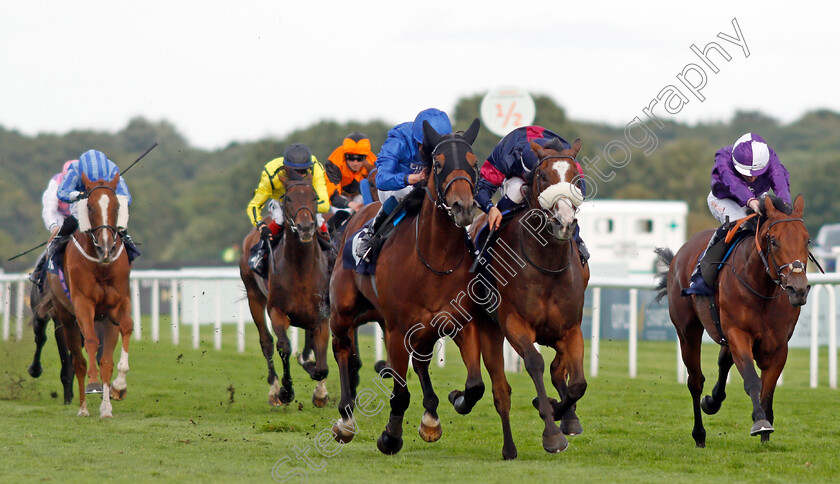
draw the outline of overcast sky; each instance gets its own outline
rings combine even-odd
[[[110,0],[106,1],[5,1],[0,4],[0,125],[32,135],[42,132],[64,133],[72,129],[120,130],[132,116],[141,115],[152,121],[170,120],[195,147],[212,148],[268,136],[279,137],[326,117],[340,121],[382,119],[391,124],[412,119],[419,110],[433,106],[451,112],[459,97],[483,93],[502,85],[516,85],[533,93],[549,95],[574,118],[624,125],[634,119],[669,83],[689,93],[676,77],[689,63],[703,64],[689,47],[718,42],[732,58],[728,63],[713,53],[719,73],[708,70],[703,103],[693,96],[678,114],[658,113],[677,121],[728,119],[736,109],[757,109],[788,122],[810,109],[824,107],[840,111],[837,5],[802,2],[602,2],[500,2],[481,0],[368,1],[239,1]],[[736,17],[750,57],[738,46],[716,36],[720,33],[737,36],[731,20]]]

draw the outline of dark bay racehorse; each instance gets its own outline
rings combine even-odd
[[[713,339],[720,342],[720,337],[712,318],[707,297],[683,297],[680,290],[689,286],[689,277],[712,234],[711,230],[701,232],[692,237],[674,256],[669,249],[657,249],[660,259],[670,267],[667,273],[660,274],[659,297],[668,296],[670,316],[679,336],[682,358],[688,370],[688,388],[693,399],[694,423],[692,434],[697,447],[705,447],[706,432],[703,426],[701,410],[708,414],[716,414],[726,396],[725,389],[727,375],[734,363],[743,378],[745,391],[753,403],[751,435],[761,435],[761,442],[769,440],[769,434],[773,432],[773,399],[775,387],[786,362],[789,341],[810,287],[806,273],[809,235],[803,222],[804,200],[801,195],[795,199],[793,210],[774,196],[766,196],[754,240],[748,239],[736,247],[719,275],[715,301],[720,317],[720,328],[724,339],[718,358],[718,378],[711,394],[701,399],[704,380],[700,362],[701,344],[704,328]],[[761,377],[756,373],[753,360],[761,371]]]
[[[133,330],[129,284],[130,267],[127,254],[116,228],[119,203],[115,192],[120,176],[116,175],[111,181],[91,181],[82,173],[87,198],[77,202],[79,228],[72,236],[63,258],[62,271],[71,298],[65,294],[59,276],[49,273],[48,282],[54,321],[63,327],[72,357],[79,388],[80,404],[79,416],[89,416],[85,393],[103,393],[99,417],[112,417],[111,399],[122,400],[127,393],[126,375],[129,369],[128,357],[130,336]],[[122,336],[122,350],[116,379],[110,384],[114,363],[113,356],[117,341]],[[98,365],[95,356],[100,342],[95,326],[98,322],[101,326],[104,342],[101,360]],[[88,357],[86,361],[82,351],[82,340]],[[90,382],[85,385],[85,373]]]
[[[248,265],[248,257],[252,246],[259,241],[259,233],[255,228],[245,237],[240,262],[240,274],[246,289],[251,314],[259,334],[261,348],[268,367],[269,403],[276,406],[287,404],[295,398],[290,372],[291,343],[286,333],[290,325],[306,330],[305,354],[314,348],[315,362],[301,361],[304,368],[313,380],[318,382],[311,401],[320,408],[326,405],[328,397],[325,381],[328,371],[326,354],[329,335],[328,312],[328,272],[327,259],[316,239],[317,196],[309,175],[303,176],[289,169],[281,180],[286,189],[282,204],[284,215],[282,240],[270,252],[269,276],[267,281],[254,274]],[[276,346],[283,365],[282,386],[274,367],[273,358],[274,351],[272,337],[265,324],[266,308],[277,340]],[[268,224],[272,219],[268,215],[264,220]]]
[[[38,285],[33,283],[30,290],[30,308],[32,312],[32,323],[36,346],[32,362],[28,369],[29,374],[34,378],[39,378],[43,370],[40,360],[43,347],[47,340],[47,329],[52,316],[52,303],[41,303],[50,297],[49,288],[45,283],[43,290],[39,290]],[[63,399],[65,404],[71,404],[73,397],[73,374],[72,359],[65,339],[64,330],[59,323],[54,323],[54,334],[61,364],[60,378],[63,388]]]
[[[444,335],[450,335],[458,346],[467,369],[466,389],[451,392],[449,398],[458,413],[467,414],[484,393],[480,367],[481,353],[493,383],[494,402],[502,420],[504,436],[503,456],[508,460],[517,457],[509,425],[510,389],[504,375],[502,352],[503,337],[497,326],[470,297],[463,297],[473,276],[469,271],[471,260],[463,228],[472,222],[475,209],[473,195],[476,179],[476,158],[471,148],[480,127],[476,119],[467,131],[440,136],[425,122],[423,153],[429,153],[433,172],[429,177],[419,213],[402,221],[382,248],[374,275],[361,275],[336,263],[331,280],[331,328],[333,332],[333,351],[339,367],[342,393],[339,409],[341,420],[332,428],[339,442],[349,442],[357,430],[354,414],[359,362],[354,346],[353,331],[357,325],[383,317],[386,323],[385,337],[390,367],[379,374],[390,372],[394,378],[389,422],[377,441],[378,450],[386,454],[396,454],[402,447],[403,419],[410,397],[405,381],[410,356],[422,388],[424,412],[419,429],[420,436],[429,443],[441,438],[442,430],[437,411],[439,400],[433,390],[428,370],[436,342]],[[369,204],[351,219],[345,235],[354,233],[376,213],[377,204]],[[459,305],[460,309],[453,308],[453,299]]]
[[[510,344],[524,360],[524,364],[535,385],[538,395],[534,402],[544,423],[543,446],[547,452],[554,453],[566,450],[568,442],[564,435],[575,435],[583,431],[575,411],[576,403],[583,395],[587,385],[583,374],[584,344],[581,329],[585,290],[589,279],[589,265],[582,266],[573,235],[577,225],[576,208],[584,199],[576,184],[581,177],[574,160],[582,145],[577,139],[569,150],[545,148],[532,142],[531,147],[540,161],[534,172],[533,180],[524,193],[529,209],[521,211],[499,229],[499,241],[518,254],[520,266],[512,265],[506,266],[496,259],[492,261],[493,272],[496,276],[499,294],[498,320]],[[540,353],[534,346],[534,342],[554,349],[556,354],[550,366],[551,380],[561,398],[559,403],[548,397],[543,383],[544,361]],[[476,229],[483,226],[487,218],[483,215],[472,225]],[[560,428],[555,424],[554,420],[562,420]]]

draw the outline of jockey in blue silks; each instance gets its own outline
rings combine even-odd
[[[81,155],[78,160],[70,165],[57,191],[58,200],[71,204],[70,209],[72,215],[66,218],[61,228],[51,242],[50,253],[54,251],[57,245],[63,245],[75,231],[78,227],[78,210],[77,203],[83,196],[86,190],[81,175],[84,173],[90,181],[111,180],[120,173],[119,167],[102,152],[94,150],[89,150]],[[126,181],[121,177],[116,189],[116,194],[119,205],[116,227],[126,247],[130,262],[140,254],[127,232],[128,210],[132,200]]]
[[[791,204],[789,174],[774,151],[758,134],[746,133],[731,146],[726,146],[717,151],[711,177],[711,190],[706,200],[712,215],[722,224],[714,233],[691,275],[689,288],[682,291],[682,295],[713,296],[714,292],[706,283],[701,274],[700,263],[707,250],[724,237],[734,221],[748,215],[747,208],[759,214],[760,206],[759,199],[771,189],[777,197],[789,205]]]
[[[423,122],[427,121],[438,134],[443,135],[453,132],[451,122],[446,113],[437,109],[430,108],[420,112],[413,122],[405,122],[397,125],[390,130],[377,158],[376,163],[377,170],[376,185],[382,205],[371,223],[360,236],[355,252],[357,257],[369,262],[373,255],[373,239],[384,222],[401,200],[408,196],[418,183],[422,183],[427,179],[429,171],[429,162],[425,160],[421,149],[424,140]]]
[[[481,168],[475,199],[481,209],[488,214],[488,223],[493,231],[500,226],[503,211],[523,202],[522,188],[530,174],[540,163],[530,144],[531,140],[543,147],[551,143],[548,147],[560,151],[571,148],[570,144],[558,134],[539,126],[524,126],[513,130],[504,137],[493,150]],[[573,237],[578,246],[582,264],[589,260],[589,252],[580,236],[580,229],[577,225]],[[585,197],[586,194],[585,185],[582,179],[582,171],[580,164],[574,160],[581,178],[577,183]],[[504,195],[496,206],[491,199],[500,186]]]

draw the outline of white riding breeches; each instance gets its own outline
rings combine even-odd
[[[397,201],[400,201],[406,197],[413,189],[413,185],[409,185],[401,189],[392,191],[388,191],[378,190],[379,200],[384,203],[389,197],[395,197]]]
[[[501,187],[503,196],[507,196],[508,199],[517,204],[521,203],[523,199],[521,188],[525,183],[525,179],[515,176],[505,179],[502,183]]]

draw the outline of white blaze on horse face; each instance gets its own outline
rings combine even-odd
[[[102,222],[100,225],[108,226],[113,224],[110,223],[108,210],[110,202],[109,198],[106,196],[101,196],[98,201],[102,216]],[[110,238],[112,234],[107,230],[101,230],[99,236],[102,239],[98,241],[102,246],[104,248],[110,247],[111,242]]]

